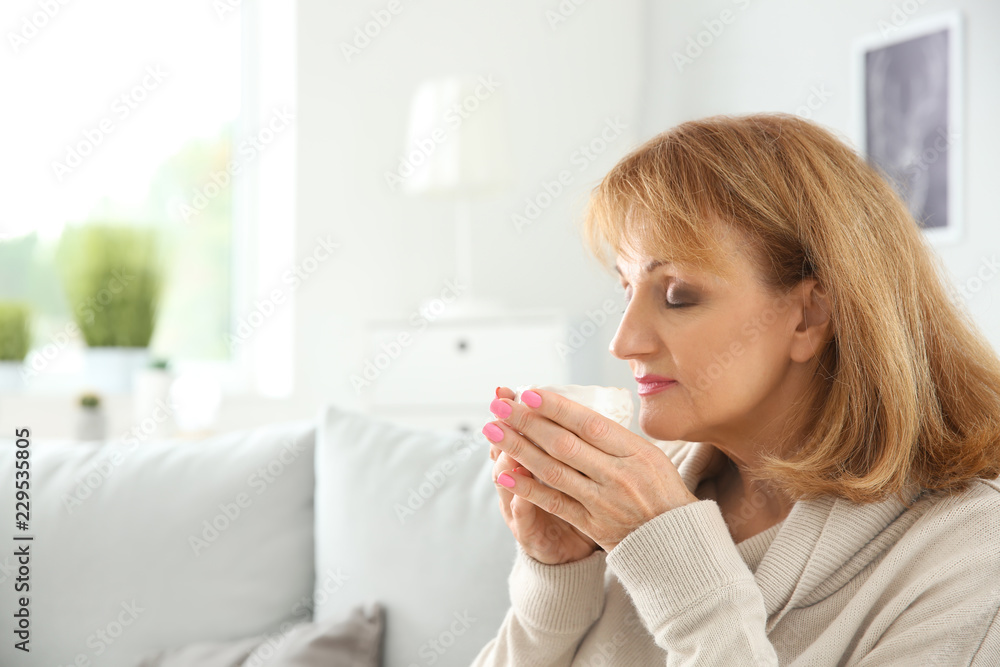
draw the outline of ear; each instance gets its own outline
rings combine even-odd
[[[799,362],[807,362],[819,354],[832,335],[833,323],[831,317],[832,310],[826,288],[813,278],[803,280],[795,289],[798,293],[795,305],[797,312],[801,313],[801,318],[797,325],[793,335],[791,350],[792,360]]]

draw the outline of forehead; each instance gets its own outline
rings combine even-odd
[[[673,263],[663,260],[652,260],[645,263],[642,267],[642,271],[645,273],[650,273],[660,266],[673,266]],[[619,275],[624,275],[621,266],[627,262],[621,259],[616,260],[615,268]]]
[[[687,277],[705,282],[739,282],[756,276],[759,268],[755,260],[756,255],[747,239],[730,225],[715,217],[708,217],[693,234],[683,233],[672,233],[673,225],[666,225],[666,234],[644,233],[642,229],[628,231],[616,247],[616,261],[614,267],[619,275],[632,274],[639,279],[664,267],[671,276]]]
[[[741,253],[727,255],[724,270],[729,271],[728,277],[685,263],[681,263],[669,260],[653,258],[646,256],[630,260],[621,254],[617,256],[614,267],[618,275],[623,278],[635,272],[637,280],[646,277],[664,267],[669,275],[677,277],[684,281],[694,281],[709,285],[722,285],[723,283],[740,282],[752,277],[752,268],[747,263],[746,257]]]

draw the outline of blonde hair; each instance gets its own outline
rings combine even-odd
[[[963,306],[949,296],[947,274],[906,206],[881,173],[824,127],[788,113],[764,113],[740,116],[721,115],[685,122],[651,139],[623,158],[593,190],[583,225],[584,242],[590,253],[610,269],[608,250],[630,259],[633,249],[649,256],[687,264],[724,276],[729,272],[718,242],[717,220],[736,231],[758,265],[763,287],[778,295],[787,294],[801,279],[814,277],[827,291],[831,307],[832,337],[819,353],[814,395],[793,408],[793,415],[809,414],[806,438],[779,455],[766,453],[750,476],[773,481],[793,499],[811,499],[830,494],[859,503],[879,502],[894,493],[907,503],[913,491],[935,490],[950,494],[967,490],[970,480],[1000,476],[1000,360]]]

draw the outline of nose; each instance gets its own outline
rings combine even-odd
[[[655,328],[650,318],[649,306],[644,304],[645,299],[641,298],[638,293],[633,296],[626,307],[616,332],[608,348],[613,356],[625,360],[650,354],[656,350],[657,346]]]

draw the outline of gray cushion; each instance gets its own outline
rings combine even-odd
[[[337,619],[314,623],[302,623],[283,629],[285,631],[228,642],[203,642],[180,648],[157,652],[147,657],[138,667],[380,667],[381,641],[384,627],[383,608],[376,602],[354,608],[346,619]]]

